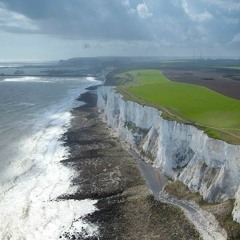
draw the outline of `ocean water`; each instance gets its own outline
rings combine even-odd
[[[80,104],[75,100],[88,86],[98,84],[93,78],[17,77],[13,78],[1,77],[0,80],[0,239],[32,239],[36,240],[45,239],[58,239],[64,232],[72,232],[73,234],[83,228],[90,235],[97,233],[97,227],[90,225],[82,220],[81,217],[94,211],[96,201],[86,199],[82,201],[66,200],[56,201],[56,198],[62,194],[68,193],[72,193],[76,190],[71,185],[71,180],[75,173],[71,170],[63,166],[60,161],[68,157],[68,148],[64,147],[61,138],[62,134],[66,131],[70,124],[71,116],[70,110]]]

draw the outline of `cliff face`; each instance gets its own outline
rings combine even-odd
[[[236,199],[233,214],[233,218],[240,223],[240,146],[231,145],[219,140],[209,138],[203,131],[199,130],[193,126],[165,120],[161,116],[161,112],[151,107],[143,106],[133,102],[123,100],[121,95],[116,93],[112,87],[100,87],[98,90],[98,107],[102,113],[102,118],[115,132],[120,138],[127,142],[148,161],[150,161],[155,167],[159,168],[168,176],[175,180],[180,180],[192,190],[200,193],[204,199],[210,202],[220,202],[229,199]]]

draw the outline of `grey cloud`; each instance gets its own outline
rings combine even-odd
[[[232,42],[233,43],[240,43],[240,33],[238,33],[233,37]]]
[[[85,43],[83,47],[85,49],[91,48],[91,45],[89,43]]]
[[[132,16],[136,14],[134,13],[137,13],[139,17],[145,19],[152,16],[152,14],[149,10],[148,7],[145,2],[143,3],[136,4],[135,3],[136,7],[134,7],[131,5],[129,0],[122,0],[122,4],[127,8],[128,12],[129,15]]]
[[[138,4],[136,9],[138,13],[138,15],[142,18],[147,18],[152,16],[152,14],[149,10],[146,4],[144,3],[140,3],[142,4]]]
[[[19,13],[14,12],[14,11],[7,10],[3,4],[0,4],[0,29],[11,32],[23,32],[27,33],[32,32],[36,32],[38,29],[37,25],[34,24],[32,20]]]
[[[235,24],[233,25],[238,24],[240,23],[240,22],[238,18],[226,17],[224,17],[224,23],[229,24]]]
[[[127,7],[131,5],[130,4],[129,0],[121,0],[122,4]]]
[[[42,33],[53,34],[60,35],[67,38],[92,39],[124,39],[128,40],[141,39],[149,39],[148,29],[136,18],[130,16],[123,5],[120,1],[107,0],[103,1],[99,0],[90,0],[86,1],[78,0],[43,0],[39,1],[25,0],[17,1],[19,0],[2,0],[3,3],[11,10],[22,14],[36,22],[40,28]]]
[[[209,5],[212,5],[220,8],[224,11],[228,11],[232,12],[233,10],[233,12],[240,11],[240,2],[237,0],[201,0],[205,3]]]
[[[202,12],[198,12],[193,6],[191,6],[190,2],[186,0],[182,0],[182,6],[185,12],[193,21],[200,22],[205,22],[211,20],[213,18],[212,14],[211,14],[207,11],[206,10]]]
[[[178,52],[184,52],[190,48],[192,53],[192,48],[205,47],[209,49],[213,46],[220,46],[219,49],[223,48],[232,47],[236,51],[240,48],[237,46],[240,26],[239,15],[240,5],[239,1],[229,0],[168,0],[96,0],[0,0],[0,12],[2,7],[6,14],[4,15],[0,13],[0,30],[5,31],[22,33],[20,32],[38,33],[47,36],[53,36],[64,41],[82,41],[80,45],[84,52],[94,51],[97,47],[90,41],[101,42],[101,49],[108,49],[115,53],[115,49],[134,49],[134,53],[143,49],[150,52],[148,47],[152,46],[156,49],[165,51],[169,51],[174,49]],[[225,3],[227,10],[223,7]],[[17,23],[18,16],[20,20]]]

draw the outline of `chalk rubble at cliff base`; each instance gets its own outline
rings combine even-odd
[[[147,161],[151,161],[152,164],[163,171],[165,175],[175,180],[179,180],[186,184],[190,190],[198,192],[203,196],[204,200],[211,202],[221,202],[230,199],[235,199],[235,205],[233,211],[233,219],[240,223],[240,174],[240,146],[232,145],[222,141],[210,138],[202,131],[193,126],[163,119],[160,111],[151,107],[145,106],[129,101],[124,101],[121,95],[116,93],[113,87],[108,87],[104,86],[98,88],[98,107],[102,113],[102,117],[109,127],[113,128],[119,137],[130,144],[132,148],[143,156]]]

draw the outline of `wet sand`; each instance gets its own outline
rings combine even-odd
[[[118,139],[111,135],[109,130],[104,123],[100,121],[98,112],[96,106],[97,99],[95,94],[90,91],[82,95],[79,99],[87,104],[73,110],[74,117],[72,121],[72,126],[64,136],[67,145],[70,149],[70,155],[69,159],[62,161],[63,164],[76,170],[79,174],[72,180],[72,184],[76,186],[78,190],[75,194],[60,196],[63,198],[79,200],[88,198],[93,199],[98,199],[97,207],[99,210],[88,216],[84,219],[99,226],[99,236],[93,237],[86,237],[83,233],[79,232],[76,236],[66,233],[64,237],[71,239],[144,239],[148,240],[155,239],[171,240],[192,239],[199,239],[198,233],[179,208],[157,201],[150,193],[144,182],[136,160],[124,149]]]

